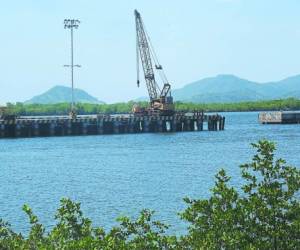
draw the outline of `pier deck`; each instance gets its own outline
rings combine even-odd
[[[300,111],[278,111],[276,112],[261,112],[259,115],[259,122],[262,124],[300,124]]]
[[[177,114],[173,116],[139,116],[137,117],[130,114],[116,115],[91,115],[77,116],[76,120],[66,116],[22,116],[12,120],[0,120],[0,138],[9,138],[49,136],[93,135],[110,134],[141,133],[173,132],[194,131],[199,131],[206,130],[213,131],[224,130],[225,122],[225,117],[218,115],[208,115],[201,113],[192,113],[188,114]]]

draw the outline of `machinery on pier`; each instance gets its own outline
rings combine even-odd
[[[136,38],[137,78],[137,82],[138,88],[140,84],[139,75],[139,62],[140,60],[143,68],[144,76],[150,100],[150,104],[148,108],[144,109],[134,105],[133,110],[134,114],[146,114],[150,115],[154,114],[163,115],[174,115],[174,108],[173,99],[171,93],[171,86],[168,81],[162,67],[159,63],[149,37],[147,33],[143,22],[140,14],[136,9],[134,12],[135,16],[136,30]],[[159,86],[156,81],[154,72],[153,65],[151,58],[153,59],[155,68],[158,71],[163,83],[162,90]]]
[[[18,116],[9,112],[8,108],[3,106],[0,106],[0,120],[16,120],[14,119],[18,118]]]

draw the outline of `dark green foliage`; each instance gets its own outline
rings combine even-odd
[[[284,160],[274,158],[275,144],[263,140],[253,145],[257,152],[254,156],[252,162],[241,166],[241,172],[244,183],[239,191],[230,185],[230,179],[223,168],[216,176],[216,181],[209,199],[184,199],[187,204],[187,209],[180,214],[181,218],[189,223],[186,235],[178,236],[167,234],[168,226],[158,221],[153,220],[153,211],[143,209],[137,219],[133,220],[128,217],[122,217],[118,219],[119,225],[106,232],[102,227],[93,227],[90,219],[84,217],[79,204],[65,198],[61,200],[61,205],[55,216],[57,223],[48,233],[33,213],[29,206],[24,205],[23,210],[28,216],[31,227],[28,237],[11,231],[10,225],[0,219],[0,249],[117,249],[139,249],[143,250],[162,249],[234,249],[300,249],[300,203],[299,199],[300,179],[300,170],[293,167],[287,166]]]
[[[290,99],[284,99],[268,101],[245,102],[237,103],[216,103],[202,104],[178,102],[175,103],[176,110],[183,110],[188,111],[199,110],[216,112],[237,111],[257,111],[280,110],[300,110],[300,99],[288,98]],[[17,104],[7,103],[8,111],[10,114],[25,115],[68,115],[70,108],[70,103],[46,104],[29,104],[15,103]],[[125,103],[103,104],[76,103],[76,109],[78,114],[87,114],[110,113],[122,113],[131,112],[134,102],[129,102]],[[138,104],[142,107],[147,107],[147,102],[141,102]]]
[[[243,188],[245,195],[240,201],[244,209],[244,214],[246,222],[246,236],[248,241],[254,241],[260,239],[255,246],[259,248],[270,249],[295,249],[300,247],[300,230],[299,226],[300,218],[300,212],[299,193],[297,194],[300,188],[300,172],[295,168],[284,165],[287,163],[282,159],[274,160],[274,156],[275,144],[265,141],[263,141],[258,144],[253,144],[259,153],[254,156],[253,163],[242,165],[242,175],[246,182]]]
[[[242,222],[243,220],[243,214],[241,206],[239,203],[239,196],[236,190],[228,186],[229,177],[227,177],[225,171],[221,170],[216,176],[216,182],[215,186],[212,190],[212,196],[207,200],[193,200],[186,198],[184,200],[189,206],[182,214],[182,218],[188,221],[191,225],[189,228],[189,233],[185,240],[191,244],[195,248],[201,246],[205,249],[221,249],[226,247],[228,249],[240,249],[245,243],[243,237],[242,229],[244,225]]]
[[[285,161],[281,159],[275,160],[274,157],[275,145],[267,141],[261,141],[257,144],[252,145],[258,150],[251,163],[240,166],[242,171],[242,176],[245,181],[240,192],[229,186],[229,178],[223,169],[217,174],[215,187],[212,190],[212,196],[207,200],[193,200],[186,198],[188,208],[181,214],[182,218],[186,220],[190,223],[189,232],[185,240],[191,243],[194,248],[201,246],[206,249],[300,249],[300,203],[299,199],[300,179],[300,171],[296,168],[285,165]]]
[[[232,103],[212,103],[202,104],[190,103],[176,102],[176,109],[181,110],[200,110],[216,112],[227,112],[250,111],[269,111],[292,110],[300,110],[300,99],[289,98],[287,99],[283,99],[275,100],[246,102]]]

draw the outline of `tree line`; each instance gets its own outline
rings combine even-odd
[[[208,112],[226,112],[233,111],[231,112],[244,111],[266,111],[289,110],[300,110],[300,99],[288,98],[289,99],[284,99],[261,101],[248,102],[230,103],[195,103],[175,102],[175,109],[178,110],[189,111],[198,110]],[[67,115],[70,110],[70,103],[46,104],[39,104],[7,103],[6,107],[9,114],[24,115]],[[131,112],[133,105],[137,103],[130,100],[130,102],[107,104],[100,104],[78,103],[76,105],[77,114],[87,114],[110,113],[124,113]],[[138,102],[137,104],[143,107],[147,107],[148,103],[146,102]]]
[[[283,159],[276,159],[274,155],[275,144],[268,141],[262,140],[252,146],[257,150],[251,162],[241,165],[240,168],[243,181],[241,189],[230,186],[230,178],[222,168],[215,176],[215,184],[211,191],[211,196],[207,199],[184,198],[187,208],[178,215],[187,223],[186,235],[171,235],[168,231],[169,226],[159,221],[153,219],[153,211],[145,209],[140,214],[138,218],[122,217],[118,218],[118,225],[107,231],[101,227],[94,227],[91,220],[84,216],[79,203],[63,198],[54,218],[57,223],[48,232],[28,205],[23,205],[23,211],[27,214],[30,226],[29,235],[23,235],[12,230],[10,225],[0,219],[0,249],[8,250],[13,249],[77,249],[136,250],[215,249],[300,249],[300,203],[299,199],[300,179],[300,170],[294,167],[288,166]]]

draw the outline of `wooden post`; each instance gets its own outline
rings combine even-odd
[[[223,117],[222,120],[222,130],[226,129],[225,128],[225,117]]]
[[[217,119],[218,118],[214,117],[213,124],[214,127],[213,128],[214,131],[217,131]]]

